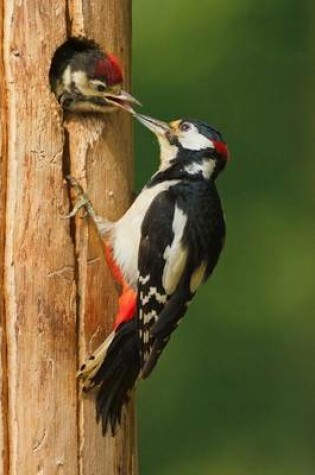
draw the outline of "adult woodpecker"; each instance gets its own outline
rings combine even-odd
[[[82,206],[93,219],[103,240],[107,262],[116,281],[120,284],[122,291],[119,300],[119,309],[112,332],[99,348],[81,366],[79,374],[83,378],[85,391],[98,387],[96,406],[98,421],[101,417],[103,433],[110,429],[114,434],[121,417],[122,408],[128,400],[137,380],[147,378],[155,366],[172,333],[185,313],[200,284],[210,276],[219,258],[225,240],[225,224],[219,196],[214,182],[227,163],[228,149],[220,133],[209,125],[195,120],[178,120],[168,124],[146,116],[135,114],[136,118],[156,135],[160,146],[160,165],[158,170],[151,178],[126,213],[116,223],[97,216],[87,196],[75,179],[68,177],[80,198],[69,216],[74,216]]]
[[[111,112],[118,108],[122,108],[133,113],[132,104],[140,104],[134,97],[122,89],[123,75],[122,69],[117,58],[114,55],[105,53],[93,42],[76,38],[72,38],[58,48],[53,59],[49,74],[51,87],[58,101],[64,109],[80,112]]]

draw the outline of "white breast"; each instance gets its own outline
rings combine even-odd
[[[137,282],[138,274],[138,254],[140,239],[141,226],[144,216],[155,197],[160,193],[175,185],[180,180],[170,180],[158,184],[150,188],[145,188],[127,211],[115,224],[112,236],[112,241],[114,256],[115,260],[119,266],[127,282],[131,285],[135,287]]]

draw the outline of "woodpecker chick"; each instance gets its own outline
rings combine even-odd
[[[160,145],[160,165],[158,170],[151,178],[126,213],[116,223],[97,216],[88,198],[75,180],[70,181],[75,186],[80,200],[74,211],[83,206],[94,221],[101,235],[105,249],[105,255],[113,276],[120,285],[122,292],[119,298],[119,308],[113,331],[95,352],[82,364],[79,375],[83,378],[85,391],[98,387],[96,406],[98,419],[102,420],[103,433],[109,430],[114,434],[121,419],[122,409],[129,399],[137,380],[147,378],[154,368],[172,333],[185,313],[198,288],[213,272],[224,244],[225,236],[225,224],[220,199],[214,181],[227,164],[228,152],[226,144],[218,131],[206,124],[195,120],[178,120],[169,124],[146,116],[135,114],[136,118],[156,135]]]
[[[121,108],[129,112],[133,112],[132,105],[140,105],[140,103],[131,95],[122,89],[123,75],[122,69],[115,55],[104,53],[94,42],[73,38],[63,45],[57,50],[53,59],[50,71],[50,81],[51,87],[58,101],[64,109],[79,112],[96,112],[107,113]]]

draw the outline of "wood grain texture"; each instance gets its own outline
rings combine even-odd
[[[84,34],[120,57],[127,72],[126,86],[129,82],[131,25],[131,0],[110,0],[78,1],[0,0],[0,125],[0,325],[0,402],[1,406],[0,429],[0,473],[12,475],[51,475],[95,475],[136,474],[136,466],[133,405],[125,416],[122,430],[116,438],[102,438],[100,427],[95,424],[94,401],[82,398],[75,376],[79,361],[100,343],[110,329],[115,310],[117,296],[104,262],[100,243],[92,226],[77,218],[75,225],[59,218],[69,210],[69,193],[63,181],[64,174],[69,172],[81,179],[87,187],[98,212],[111,218],[119,217],[130,203],[132,174],[131,151],[131,121],[127,115],[119,112],[106,117],[67,117],[63,125],[60,111],[49,89],[48,73],[53,52],[71,34]]]
[[[59,215],[68,209],[67,195],[63,189],[62,161],[63,151],[63,132],[48,85],[48,73],[52,54],[57,46],[65,37],[65,7],[63,1],[49,2],[30,1],[18,2],[6,0],[4,4],[4,53],[7,94],[7,178],[5,268],[6,314],[8,369],[8,386],[9,474],[16,475],[21,473],[32,474],[77,474],[77,454],[76,383],[73,377],[76,369],[76,324],[74,260],[74,250],[69,233],[69,223],[61,220]]]
[[[6,112],[6,91],[4,73],[0,74],[0,473],[7,474],[8,470],[8,447],[7,414],[8,407],[7,388],[7,369],[6,346],[5,302],[4,295],[4,268],[3,264],[4,260],[5,232],[5,213],[6,191],[6,166],[7,149]],[[0,71],[4,72],[3,42],[2,44],[3,32],[3,22],[0,21]],[[0,18],[3,18],[4,6],[2,0],[0,0]]]
[[[119,112],[101,117],[90,117],[83,121],[76,117],[67,118],[66,125],[69,135],[69,144],[71,160],[71,174],[79,178],[86,188],[98,214],[113,219],[120,217],[130,204],[132,189],[132,166],[131,119],[125,112]],[[98,346],[110,331],[116,310],[117,294],[105,264],[102,246],[93,225],[77,219],[76,224],[76,235],[79,281],[79,360],[81,361]],[[137,473],[135,449],[133,404],[123,418],[122,428],[116,437],[102,437],[100,426],[95,425],[95,412],[93,395],[81,399],[79,418],[80,426],[80,474],[86,475],[117,474],[132,474]],[[73,0],[69,9],[72,27],[72,35],[83,35],[96,41],[102,48],[115,54],[120,60],[126,73],[125,88],[129,88],[130,82],[131,2],[126,0],[114,0],[83,2]],[[93,451],[94,457],[89,456]]]

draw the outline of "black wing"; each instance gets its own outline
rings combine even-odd
[[[161,352],[168,341],[172,332],[176,327],[178,321],[186,311],[186,303],[192,296],[191,292],[186,293],[183,285],[179,285],[186,274],[186,267],[188,252],[182,245],[181,241],[175,242],[174,223],[178,209],[176,209],[176,195],[168,190],[158,195],[153,202],[148,210],[142,225],[138,265],[139,269],[138,288],[138,328],[140,339],[142,343],[141,357],[142,365],[142,378],[147,377],[154,367]],[[187,221],[183,213],[182,217],[182,224]]]
[[[139,270],[138,289],[138,329],[141,342],[141,356],[142,378],[146,378],[152,371],[163,349],[169,340],[172,333],[185,312],[199,285],[212,273],[222,249],[225,233],[225,225],[220,201],[214,184],[196,183],[180,183],[158,195],[154,200],[147,212],[143,222],[141,235],[138,266]]]

